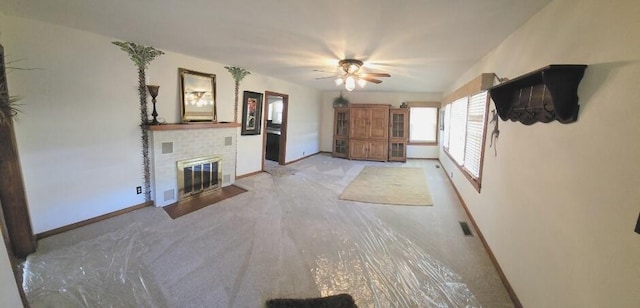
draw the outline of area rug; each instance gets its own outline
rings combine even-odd
[[[266,307],[269,308],[327,308],[358,308],[351,296],[347,294],[340,294],[338,295],[317,298],[295,299],[272,299],[266,302]]]
[[[347,187],[339,197],[339,199],[381,204],[408,205],[433,205],[427,184],[423,169],[419,168],[385,167],[380,167],[366,166],[360,173]]]

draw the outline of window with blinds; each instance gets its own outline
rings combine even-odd
[[[423,143],[437,143],[437,125],[438,107],[410,107],[409,128],[410,128],[409,135],[409,142],[414,144]]]
[[[443,146],[445,149],[449,148],[449,137],[451,113],[451,104],[449,104],[445,106],[444,124],[443,139],[444,137]]]
[[[464,162],[463,166],[475,179],[479,178],[480,174],[483,141],[485,125],[485,117],[487,106],[487,92],[486,91],[471,96],[469,97],[466,121],[466,134]]]
[[[468,175],[479,187],[481,173],[483,144],[486,127],[486,116],[488,105],[488,92],[485,91],[466,97],[461,98],[449,104],[445,108],[445,122],[443,136],[444,137],[443,146],[445,150],[449,155]]]
[[[449,146],[448,150],[453,159],[460,165],[464,164],[466,132],[467,106],[468,100],[467,97],[460,99],[454,101],[451,105],[450,128],[449,137]]]

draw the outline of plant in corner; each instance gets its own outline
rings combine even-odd
[[[0,126],[6,126],[10,124],[10,121],[17,116],[20,110],[17,103],[21,98],[17,96],[10,96],[8,93],[8,86],[5,78],[0,79]],[[4,69],[27,70],[33,70],[14,67],[6,66],[2,61],[0,68],[4,73]],[[12,62],[7,62],[6,64],[10,64]]]
[[[344,97],[343,96],[341,91],[340,94],[340,95],[333,100],[333,107],[345,107],[349,104],[349,100]]]
[[[239,89],[240,81],[242,81],[243,80],[245,76],[250,74],[250,72],[243,68],[237,67],[233,67],[225,66],[225,67],[232,75],[235,81],[235,93],[234,116],[234,122],[237,123],[238,113],[238,109]]]
[[[9,96],[7,92],[7,87],[5,82],[0,83],[0,126],[4,126],[9,125],[12,120],[20,111],[18,108],[16,103],[21,99],[15,96]]]
[[[152,47],[145,46],[129,42],[112,42],[114,45],[118,46],[124,51],[128,53],[138,70],[138,91],[140,102],[140,112],[142,136],[142,141],[143,167],[145,187],[145,201],[151,201],[151,192],[149,148],[149,134],[147,129],[148,123],[147,100],[147,92],[145,79],[146,77],[145,70],[151,61],[157,57],[165,53]]]

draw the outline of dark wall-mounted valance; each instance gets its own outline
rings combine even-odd
[[[501,119],[506,120],[518,121],[527,125],[539,122],[545,123],[557,120],[562,123],[569,123],[577,121],[578,109],[579,109],[577,91],[587,65],[550,65],[492,87],[488,90],[494,102],[498,113]]]

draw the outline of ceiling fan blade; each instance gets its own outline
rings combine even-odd
[[[335,70],[331,71],[326,70],[314,69],[312,70],[316,72],[327,73],[336,73],[336,71]]]
[[[359,77],[362,79],[368,81],[366,82],[376,83],[374,84],[379,84],[383,81],[380,80],[365,76],[366,77]]]
[[[391,75],[387,73],[366,73],[367,76],[374,77],[391,77]]]
[[[337,76],[327,76],[325,77],[317,77],[314,79],[326,79],[333,78],[337,78]]]

